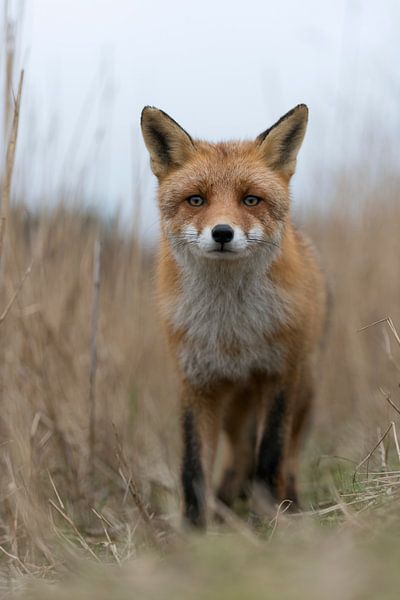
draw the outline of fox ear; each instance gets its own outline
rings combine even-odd
[[[151,158],[151,167],[154,174],[159,178],[165,175],[169,169],[182,165],[194,150],[194,143],[188,133],[182,128],[168,115],[164,112],[154,107],[147,106],[142,110],[141,121],[141,127],[145,143]]]
[[[264,159],[270,168],[279,171],[289,180],[295,171],[296,163],[296,158],[304,137],[307,125],[308,117],[308,107],[304,104],[300,104],[287,113],[282,117],[271,127],[259,135],[256,140],[259,144],[259,147]]]

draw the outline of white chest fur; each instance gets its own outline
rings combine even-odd
[[[218,263],[214,262],[198,263],[194,261],[192,265],[185,265],[180,272],[180,293],[165,306],[167,318],[174,329],[184,331],[184,338],[177,352],[180,366],[188,380],[193,384],[202,385],[217,379],[244,380],[254,371],[262,371],[270,373],[278,373],[282,368],[285,356],[285,349],[279,344],[267,341],[270,336],[290,319],[290,304],[287,294],[269,280],[262,264]]]

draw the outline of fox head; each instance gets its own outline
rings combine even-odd
[[[259,253],[272,257],[278,252],[289,210],[289,182],[295,170],[297,155],[304,137],[308,118],[308,110],[305,104],[300,104],[252,141],[237,141],[221,143],[210,143],[193,139],[183,128],[164,112],[154,107],[145,107],[142,112],[141,125],[145,143],[151,158],[151,167],[159,182],[159,201],[163,231],[176,255],[181,257],[192,256],[208,260],[238,260]]]

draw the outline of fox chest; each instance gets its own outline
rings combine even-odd
[[[174,330],[182,332],[177,350],[177,358],[180,368],[188,381],[195,385],[202,385],[222,379],[234,381],[247,379],[254,372],[279,373],[283,369],[286,353],[284,345],[274,340],[274,335],[290,319],[290,306],[283,292],[270,282],[262,283],[256,280],[250,285],[225,285],[209,286],[206,281],[184,288],[171,306],[169,321]]]

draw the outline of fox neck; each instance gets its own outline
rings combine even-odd
[[[212,288],[219,293],[230,293],[241,288],[245,289],[251,281],[261,278],[267,275],[270,266],[270,262],[264,252],[262,251],[252,256],[234,260],[212,260],[191,255],[182,260],[178,260],[178,271],[182,281],[183,286],[195,282],[208,288]]]
[[[186,298],[187,302],[195,307],[197,302],[228,302],[225,308],[229,310],[229,304],[236,301],[239,305],[257,297],[267,303],[272,289],[282,290],[283,295],[287,296],[283,289],[290,288],[290,283],[285,276],[285,281],[281,281],[282,273],[287,271],[286,263],[293,261],[292,249],[294,232],[291,222],[287,222],[282,229],[279,247],[262,246],[253,254],[234,260],[212,260],[186,252],[175,252],[168,240],[164,236],[161,255],[167,250],[167,255],[174,275],[173,280],[177,283],[180,296]],[[174,310],[172,305],[170,309]]]
[[[205,385],[219,379],[246,379],[253,369],[266,369],[272,373],[281,372],[285,353],[278,343],[271,347],[265,344],[266,338],[291,321],[292,311],[290,297],[272,274],[270,258],[261,247],[261,252],[243,260],[221,261],[202,259],[193,256],[189,259],[179,263],[171,257],[175,270],[173,293],[169,296],[164,296],[163,312],[173,331],[180,332],[183,336],[178,352],[178,359],[184,376],[195,385]],[[281,261],[282,248],[273,261],[273,266]]]

